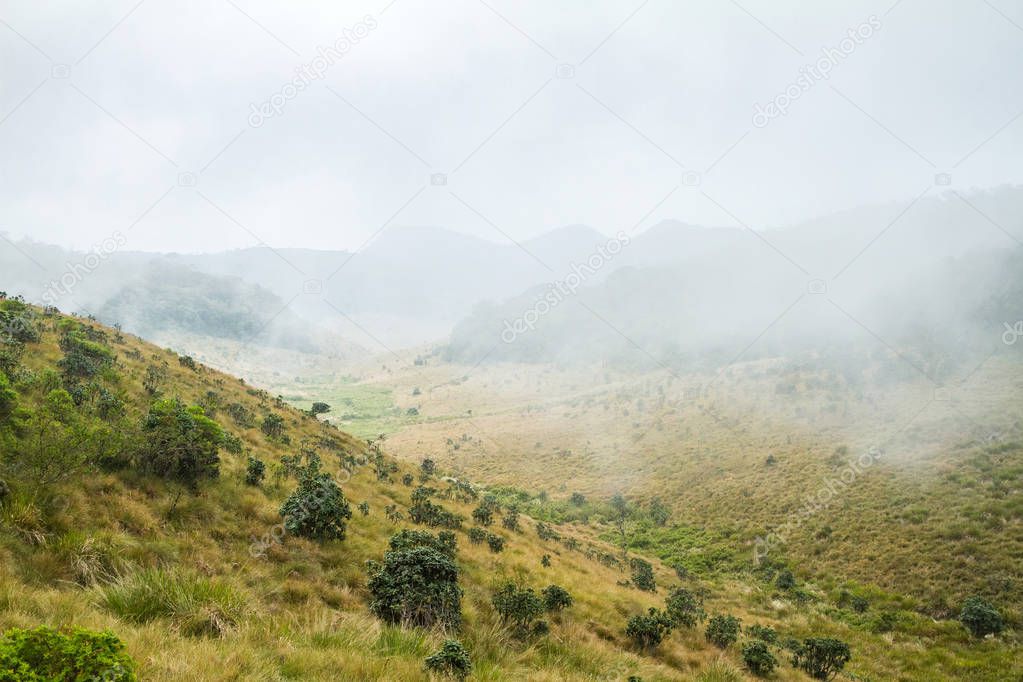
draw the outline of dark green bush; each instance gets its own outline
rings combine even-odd
[[[487,533],[486,540],[487,540],[487,544],[490,550],[495,553],[499,553],[503,551],[505,544],[504,540],[502,537],[492,533]]]
[[[967,599],[963,605],[959,617],[960,622],[969,630],[974,637],[980,638],[992,634],[999,634],[1005,625],[1002,616],[994,606],[980,597],[973,596]]]
[[[467,532],[471,544],[476,545],[483,544],[486,540],[487,536],[487,532],[481,528],[477,527],[472,527]]]
[[[10,629],[0,636],[0,680],[7,682],[53,682],[102,680],[106,682],[133,682],[137,680],[134,660],[124,651],[124,646],[116,636],[109,632],[93,632],[77,628],[59,631],[45,625],[30,630]]]
[[[828,680],[834,677],[841,671],[851,658],[851,653],[848,644],[839,640],[831,638],[808,638],[795,650],[792,661],[792,665],[802,670],[815,679]]]
[[[636,588],[645,591],[656,592],[656,585],[652,565],[648,561],[635,557],[630,560],[630,566],[632,574],[632,583]]]
[[[730,615],[716,615],[709,620],[705,635],[707,640],[722,649],[726,648],[737,640],[741,628],[739,619]]]
[[[247,461],[245,481],[247,485],[254,486],[259,486],[265,478],[265,463],[257,458],[250,456]]]
[[[279,512],[284,520],[284,527],[288,533],[317,540],[344,540],[346,532],[346,521],[352,518],[351,508],[341,489],[329,473],[314,470],[306,473],[300,481],[298,489],[285,501]]]
[[[702,601],[697,595],[682,587],[677,587],[671,590],[666,600],[666,612],[674,626],[692,628],[705,619],[706,615]]]
[[[777,660],[766,643],[759,640],[753,640],[743,645],[741,652],[744,663],[749,670],[755,675],[760,676],[766,676],[771,674],[777,666]]]
[[[437,674],[454,678],[460,681],[466,680],[471,672],[471,662],[468,653],[461,643],[455,640],[446,640],[440,649],[425,659],[425,667],[427,671]]]
[[[274,413],[270,413],[265,416],[261,426],[261,431],[269,438],[283,438],[285,431],[285,423],[283,417]]]
[[[752,638],[773,645],[778,643],[778,634],[773,628],[756,624],[746,627],[746,634]]]
[[[154,402],[142,423],[142,443],[136,461],[137,467],[143,472],[179,482],[194,490],[202,479],[214,479],[218,477],[220,460],[218,452],[223,440],[223,432],[218,424],[205,416],[202,409],[196,406],[186,407],[181,401],[168,399]]]
[[[472,510],[472,517],[474,522],[482,526],[487,527],[493,523],[493,511],[489,506],[481,505]]]
[[[100,373],[114,364],[114,353],[100,342],[101,337],[97,336],[85,327],[79,329],[66,331],[58,342],[64,356],[57,364],[62,370],[67,381],[72,384],[81,379],[88,379]]]
[[[636,647],[645,653],[656,649],[660,644],[672,631],[672,624],[670,619],[664,612],[651,607],[646,615],[641,614],[633,616],[628,621],[625,633]]]
[[[567,590],[557,585],[552,584],[545,588],[542,592],[543,605],[545,610],[549,612],[557,612],[562,610],[571,606],[573,602],[571,595]]]
[[[775,583],[778,588],[785,590],[790,590],[796,586],[796,581],[793,573],[789,569],[784,569],[779,573]]]
[[[514,634],[518,636],[524,636],[529,635],[534,622],[544,611],[544,600],[531,588],[519,586],[509,581],[495,593],[492,599],[493,606],[504,622],[512,625]]]
[[[385,554],[382,562],[368,562],[369,582],[368,587],[372,597],[370,608],[375,615],[386,622],[409,627],[430,627],[436,625],[457,630],[461,620],[460,608],[461,590],[458,585],[459,570],[455,562],[456,550],[454,534],[441,532],[437,537],[427,532],[406,530],[392,537],[389,550]]]

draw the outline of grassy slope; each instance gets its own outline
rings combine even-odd
[[[394,501],[407,506],[410,488],[378,482],[369,467],[362,467],[343,488],[353,505],[368,500],[372,512],[367,518],[356,512],[346,541],[322,544],[291,538],[270,548],[266,559],[250,557],[249,545],[278,523],[277,509],[294,484],[268,485],[262,490],[243,485],[244,456],[223,455],[222,476],[196,497],[184,496],[168,517],[175,491],[162,482],[125,475],[91,473],[61,488],[61,503],[43,513],[16,500],[4,506],[0,528],[0,627],[73,624],[117,631],[140,664],[144,680],[306,680],[423,680],[422,659],[439,645],[441,634],[383,627],[368,613],[364,561],[381,556],[394,526],[385,519],[381,508]],[[623,574],[574,553],[540,543],[527,519],[521,535],[498,529],[508,540],[508,549],[498,556],[459,537],[465,621],[462,637],[474,657],[475,679],[506,680],[618,679],[636,673],[646,680],[681,679],[704,668],[719,655],[696,635],[666,644],[657,658],[639,657],[623,649],[624,618],[660,600],[616,584]],[[184,637],[173,620],[161,619],[142,625],[120,619],[103,606],[103,585],[156,567],[190,582],[206,578],[243,597],[238,625],[219,638]],[[324,434],[342,438],[352,452],[365,446],[292,409],[275,407],[269,399],[251,394],[240,381],[202,367],[197,373],[178,365],[175,355],[132,338],[114,347],[120,358],[115,386],[128,401],[131,418],[136,420],[150,402],[139,384],[149,363],[167,361],[170,375],[164,394],[194,402],[211,390],[219,393],[221,405],[239,401],[259,416],[274,411],[285,415],[293,444]],[[524,573],[536,587],[556,581],[574,594],[578,603],[555,624],[549,637],[527,648],[513,644],[496,621],[489,602],[492,587],[499,579]],[[220,411],[216,418],[243,439],[246,449],[270,463],[297,449],[269,443],[257,428],[241,429]],[[35,373],[54,368],[59,356],[56,333],[47,330],[41,343],[31,345],[24,364]],[[22,405],[33,407],[42,397],[24,382],[18,386]],[[467,517],[471,508],[449,501],[445,504]],[[539,557],[553,554],[553,567],[542,570]],[[125,355],[131,349],[143,354],[139,361]],[[669,574],[659,569],[662,583]]]

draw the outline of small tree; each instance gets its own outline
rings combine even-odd
[[[549,612],[558,612],[572,605],[573,600],[569,592],[560,586],[551,584],[542,591],[542,596],[544,609]]]
[[[759,640],[754,640],[744,644],[741,651],[744,662],[746,666],[754,675],[761,676],[766,676],[771,674],[777,666],[777,660],[766,643]]]
[[[832,679],[841,671],[851,658],[851,653],[848,644],[836,639],[828,638],[808,638],[795,650],[791,664],[805,672],[815,679],[826,680]]]
[[[471,662],[468,653],[462,644],[455,640],[446,640],[440,649],[425,659],[425,667],[427,671],[443,676],[452,677],[461,682],[468,678],[471,671]]]
[[[701,599],[696,595],[682,587],[675,587],[669,594],[666,600],[666,612],[674,626],[692,628],[704,620],[706,616]]]
[[[716,615],[709,620],[705,635],[707,640],[722,649],[726,648],[737,640],[740,630],[740,622],[738,618],[730,615]]]
[[[265,416],[261,426],[262,432],[269,438],[280,438],[284,435],[285,429],[285,423],[283,417],[274,413],[270,413]]]
[[[249,456],[247,462],[245,481],[247,485],[254,486],[259,486],[265,478],[265,463],[256,457]]]
[[[502,537],[493,533],[487,533],[486,537],[488,546],[491,551],[495,553],[499,553],[503,551],[505,545],[504,540]]]
[[[420,466],[420,479],[424,482],[428,480],[434,475],[436,468],[435,462],[429,458],[422,459]]]
[[[670,517],[670,510],[659,497],[655,497],[650,501],[648,512],[651,519],[657,526],[664,527],[667,523]]]
[[[784,590],[792,590],[796,585],[795,575],[788,569],[783,569],[778,575],[775,583],[778,588]]]
[[[428,532],[405,530],[393,536],[382,563],[368,562],[369,590],[372,595],[370,610],[387,623],[415,627],[431,627],[436,625],[457,630],[461,620],[460,603],[462,592],[458,585],[459,570],[455,562],[456,548],[454,534],[442,532],[437,537]]]
[[[493,512],[490,506],[482,504],[473,509],[472,516],[475,523],[487,527],[493,524]]]
[[[967,599],[963,605],[959,617],[960,622],[969,630],[974,637],[981,638],[991,634],[999,634],[1005,625],[1002,616],[994,606],[980,597],[973,596]]]
[[[331,412],[331,406],[324,402],[313,402],[310,411],[310,415],[317,416],[321,414],[325,414]]]
[[[284,520],[284,526],[287,532],[302,537],[320,540],[344,540],[346,532],[346,521],[352,518],[351,508],[341,489],[329,473],[318,471],[318,467],[310,467],[300,481],[298,489],[285,501],[279,512]]]
[[[651,607],[647,614],[634,615],[628,621],[625,634],[641,652],[647,653],[657,648],[663,640],[671,633],[672,627],[670,619],[661,611]]]
[[[165,399],[154,402],[142,423],[142,444],[136,460],[138,468],[144,472],[180,482],[192,491],[196,490],[200,481],[207,479],[216,479],[219,475],[219,449],[223,442],[223,431],[216,422],[207,417],[199,406],[186,407],[180,400]]]
[[[502,526],[507,529],[513,531],[520,531],[519,522],[519,513],[517,508],[513,506],[508,508],[502,519]]]
[[[512,582],[508,582],[497,591],[493,597],[492,602],[495,610],[501,617],[503,621],[512,625],[515,636],[524,636],[529,633],[534,621],[544,612],[544,601],[535,592],[532,588],[518,586]]]
[[[614,495],[610,502],[610,521],[617,531],[619,538],[619,545],[622,551],[623,558],[627,558],[629,542],[631,535],[632,518],[634,514],[634,509],[624,496],[619,493]]]
[[[638,589],[651,592],[656,592],[656,584],[652,566],[649,562],[634,556],[630,563],[630,567],[632,572],[632,583]]]
[[[487,538],[487,532],[481,528],[477,527],[471,527],[467,533],[471,544],[476,545],[483,544]]]

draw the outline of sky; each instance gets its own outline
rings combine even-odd
[[[810,4],[785,0],[647,1],[422,0],[280,3],[258,0],[39,2],[0,0],[0,234],[85,249],[119,232],[131,250],[204,252],[257,245],[358,250],[391,226],[439,226],[497,241],[524,240],[565,225],[585,223],[609,235],[671,218],[703,225],[781,226],[865,203],[912,200],[931,186],[965,191],[1023,180],[1023,5],[1017,0],[855,0]]]

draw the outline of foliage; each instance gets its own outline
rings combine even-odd
[[[796,586],[796,582],[794,574],[789,569],[784,569],[777,576],[775,583],[778,588],[785,590],[790,590]]]
[[[475,545],[479,545],[485,542],[487,537],[487,532],[481,528],[477,527],[470,527],[467,532],[471,544]]]
[[[472,510],[472,515],[473,521],[478,524],[485,527],[492,525],[493,521],[493,512],[490,506],[482,504]]]
[[[265,478],[265,463],[260,459],[250,456],[247,461],[245,481],[247,485],[254,486],[259,486]]]
[[[346,521],[352,518],[351,508],[341,489],[334,480],[331,474],[319,471],[317,467],[305,472],[296,491],[284,502],[279,513],[283,518],[286,531],[297,536],[320,540],[344,540],[346,532]]]
[[[425,668],[429,671],[441,675],[452,677],[460,681],[467,679],[472,669],[469,654],[460,642],[451,639],[445,641],[440,649],[425,659]]]
[[[557,612],[569,607],[573,604],[573,599],[570,593],[565,589],[557,585],[552,584],[545,588],[541,593],[543,601],[544,609],[549,612]]]
[[[662,527],[666,525],[670,517],[670,510],[659,497],[654,497],[649,504],[648,510],[648,514],[650,518],[657,526]]]
[[[45,625],[28,630],[15,628],[4,632],[0,639],[0,680],[7,682],[34,682],[102,680],[106,682],[135,682],[135,661],[125,652],[124,644],[110,631],[96,632],[78,628],[58,631]]]
[[[959,615],[959,620],[971,633],[974,637],[981,638],[991,634],[997,634],[1001,632],[1004,626],[1003,618],[995,607],[980,597],[972,596],[964,602]]]
[[[409,627],[430,627],[436,625],[457,630],[460,623],[461,590],[458,584],[459,570],[455,562],[455,547],[453,533],[436,535],[419,531],[403,531],[391,538],[391,547],[385,554],[382,563],[372,562],[368,563],[369,581],[368,587],[372,597],[370,608],[375,615],[386,622]]]
[[[803,643],[794,653],[792,661],[793,666],[797,667],[816,679],[827,680],[836,676],[851,658],[851,653],[848,644],[839,640],[831,638],[807,638]]]
[[[685,627],[690,628],[694,627],[706,617],[702,601],[697,595],[682,587],[676,587],[670,591],[666,601],[666,612],[675,627]]]
[[[154,402],[142,423],[142,443],[136,458],[136,466],[143,472],[179,482],[194,491],[202,479],[216,479],[219,475],[220,458],[218,452],[223,440],[223,432],[216,422],[207,417],[199,406],[186,407],[180,400],[165,399]]]
[[[746,628],[746,633],[749,637],[773,645],[778,643],[778,632],[771,627],[754,624]]]
[[[268,413],[264,418],[260,428],[263,433],[269,438],[274,438],[279,439],[283,437],[285,433],[285,423],[282,416],[272,413]]]
[[[331,406],[324,402],[313,402],[309,412],[314,416],[331,412]]]
[[[422,459],[420,466],[420,476],[421,480],[426,481],[435,474],[436,466],[435,461],[429,458]]]
[[[512,507],[509,507],[502,519],[502,526],[507,529],[513,531],[520,531],[519,522],[519,513],[516,507]]]
[[[358,506],[360,513],[364,516],[368,516],[370,512],[370,507],[368,501],[362,501]]]
[[[505,544],[504,539],[500,536],[493,533],[487,533],[486,537],[488,548],[495,553],[499,553],[503,551]]]
[[[531,588],[520,586],[512,582],[508,582],[498,589],[492,598],[492,603],[496,612],[500,615],[503,621],[511,625],[516,636],[524,636],[529,634],[535,621],[544,611],[544,600]]]
[[[650,608],[647,614],[640,614],[632,616],[627,623],[625,634],[639,650],[645,653],[656,649],[660,644],[672,631],[672,624],[670,619],[664,612],[654,608]]]
[[[754,675],[761,676],[766,676],[771,674],[776,667],[778,662],[776,658],[772,653],[769,647],[765,642],[758,640],[752,640],[743,645],[741,650],[743,661],[746,666]]]
[[[114,361],[114,353],[98,341],[99,337],[87,327],[83,325],[78,329],[67,330],[61,338],[59,344],[64,356],[58,363],[69,383],[74,383],[81,379],[86,379],[97,375],[107,368],[111,367]]]
[[[409,509],[409,517],[414,523],[427,525],[433,527],[439,527],[451,529],[461,528],[462,518],[441,506],[431,501],[430,497],[436,493],[435,489],[419,485],[413,492],[412,499],[413,504]]]
[[[652,566],[650,562],[640,558],[635,557],[630,560],[631,578],[633,584],[636,588],[645,591],[656,592],[656,584]]]
[[[738,618],[730,615],[715,615],[709,621],[705,633],[706,639],[723,650],[736,641],[740,632],[740,622]]]

